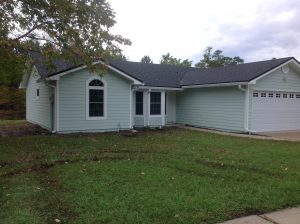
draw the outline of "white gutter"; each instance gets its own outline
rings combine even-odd
[[[140,86],[136,88],[139,89],[146,89],[161,90],[170,90],[179,91],[183,91],[183,90],[182,88],[170,87],[163,87],[147,86]]]
[[[231,86],[243,85],[247,85],[249,83],[247,82],[235,82],[231,83],[224,83],[212,84],[196,85],[182,86],[183,89],[194,88],[198,88],[213,87]]]

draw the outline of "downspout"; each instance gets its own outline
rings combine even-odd
[[[239,90],[240,90],[245,93],[245,102],[244,111],[245,109],[244,116],[244,128],[246,132],[250,134],[252,132],[249,129],[249,86],[248,84],[248,88],[243,88],[242,85],[238,85]]]
[[[56,96],[56,86],[50,84],[46,82],[45,82],[47,86],[54,89],[54,93]],[[56,111],[57,106],[56,103],[57,103],[55,99],[57,98],[55,97],[54,96],[54,101],[55,113]],[[56,127],[56,125],[53,126],[55,126],[54,130],[52,130],[52,133],[56,133],[57,132]],[[55,114],[55,118],[58,119],[56,115],[56,112]],[[56,122],[52,121],[54,124],[56,124]]]

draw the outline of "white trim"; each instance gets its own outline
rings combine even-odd
[[[300,93],[300,89],[299,91],[291,90],[285,90],[271,89],[253,89],[253,91],[257,91],[262,92],[260,91],[267,92],[281,92],[296,93]]]
[[[152,118],[158,118],[162,117],[162,92],[164,91],[154,91],[156,90],[152,91],[150,89],[149,94],[149,105],[148,103],[149,107],[149,117]],[[159,92],[161,96],[161,103],[160,101],[161,105],[161,114],[157,115],[159,114],[155,115],[151,115],[151,93],[153,92]]]
[[[277,69],[286,65],[290,63],[291,62],[292,62],[297,66],[298,66],[300,70],[300,67],[299,63],[294,59],[290,59],[290,60],[282,64],[281,64],[273,69],[265,73],[254,79],[249,82],[249,84],[256,84],[257,81],[262,78],[272,73],[277,70]]]
[[[161,116],[162,126],[165,126],[165,122],[166,124],[165,119],[166,121],[165,107],[166,103],[165,105],[166,102],[165,99],[166,101],[165,96],[165,91],[162,91],[161,94]]]
[[[250,115],[249,111],[250,113],[249,109],[250,111],[250,100],[251,94],[250,89],[250,85],[248,85],[247,88],[247,95],[248,95],[246,100],[247,102],[246,101],[247,107],[247,121],[246,130],[250,132],[251,132],[250,127],[249,129],[249,124],[250,120],[249,120],[250,118],[249,113]]]
[[[144,100],[143,105],[144,103],[143,110],[144,114],[143,112],[144,119],[144,126],[147,126],[148,120],[148,103],[147,105],[148,99],[148,94],[147,96],[148,91],[146,91],[148,90],[144,91],[144,95],[143,100]]]
[[[196,85],[182,86],[183,89],[196,88],[214,87],[230,86],[245,85],[249,84],[247,83],[249,82],[232,82],[230,83],[224,83],[212,84]]]
[[[54,121],[52,120],[53,127],[51,128],[53,129],[52,132],[53,133],[57,132],[56,131],[56,126],[57,114],[56,114],[57,112],[56,107],[57,109],[56,100],[56,86],[54,85],[48,84],[50,83],[45,82],[45,84],[51,88],[55,89],[54,90],[54,110],[53,112],[55,113],[54,117]],[[52,118],[53,120],[53,115]]]
[[[248,125],[249,113],[248,114],[249,106],[249,84],[245,89],[240,85],[239,84],[238,88],[245,93],[244,106],[244,128],[247,133],[248,129]]]
[[[183,90],[182,88],[168,87],[163,87],[147,86],[140,86],[135,90],[143,89],[141,90],[146,89],[161,90],[170,90],[179,91],[183,91]]]
[[[88,66],[84,65],[82,65],[82,66],[72,69],[69,70],[58,74],[47,78],[47,80],[58,80],[63,76],[74,72],[77,71],[84,69]],[[133,81],[133,84],[138,85],[142,85],[144,84],[140,81],[134,78],[119,70],[109,65],[106,65],[109,69],[115,72],[132,81]],[[93,65],[100,64],[98,63],[104,64],[106,64],[105,63],[101,61],[96,61],[98,62],[94,62]]]
[[[56,83],[56,106],[57,104],[56,111],[57,109],[56,114],[57,115],[56,122],[56,131],[58,132],[60,130],[59,127],[59,118],[60,120],[59,113],[60,106],[59,99],[59,80],[57,80]]]
[[[40,96],[40,87],[38,86],[37,85],[35,93],[36,95],[36,100],[39,100]],[[37,95],[37,93],[38,93],[38,94]]]
[[[129,119],[130,123],[129,121],[130,125],[130,129],[134,128],[133,127],[133,112],[132,114],[133,106],[133,102],[132,98],[133,96],[133,92],[131,88],[131,82],[129,85],[130,102],[129,104],[130,106],[130,111],[129,113],[130,115]]]
[[[150,88],[147,92],[148,96],[147,97],[148,101],[147,99],[148,106],[147,119],[147,126],[150,126],[150,96],[151,90]]]
[[[86,120],[103,120],[107,119],[107,84],[105,80],[101,77],[97,76],[92,76],[86,80]],[[104,93],[104,99],[103,110],[104,116],[100,117],[90,117],[89,114],[89,89],[102,89]],[[102,81],[104,86],[102,87],[89,87],[89,83],[93,80],[98,80]]]

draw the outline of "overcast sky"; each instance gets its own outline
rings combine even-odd
[[[160,56],[165,53],[170,52],[173,56],[184,59],[187,58],[197,62],[206,46],[212,46],[216,49],[223,50],[224,54],[230,56],[239,56],[243,58],[248,62],[282,57],[293,56],[300,60],[300,0],[208,0],[108,0],[115,11],[117,23],[114,28],[113,32],[128,38],[132,41],[131,47],[122,47],[126,56],[132,61],[139,61],[143,55],[149,55],[155,62],[159,62]]]

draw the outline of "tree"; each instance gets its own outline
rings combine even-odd
[[[67,0],[52,1],[46,0],[6,0],[0,2],[0,45],[1,49],[0,56],[0,82],[5,82],[8,77],[17,76],[13,79],[19,79],[24,71],[28,52],[36,49],[33,47],[35,42],[39,42],[41,52],[49,64],[57,57],[62,57],[67,60],[82,60],[87,66],[90,71],[96,70],[101,66],[93,65],[94,61],[100,58],[107,58],[113,55],[117,55],[121,53],[119,44],[130,45],[131,41],[119,35],[110,34],[110,29],[115,25],[115,14],[108,2],[105,0],[75,0],[71,1]]]
[[[229,65],[233,65],[240,64],[244,63],[244,60],[241,58],[237,56],[233,57],[228,57],[223,55],[221,50],[217,50],[213,52],[213,47],[208,47],[204,50],[203,57],[199,62],[195,64],[195,67],[204,68],[215,67],[219,67]]]
[[[191,67],[192,65],[192,61],[191,61],[187,59],[184,60],[176,58],[170,55],[170,53],[168,53],[164,55],[163,54],[160,60],[160,64],[176,65],[183,66]]]
[[[151,58],[149,57],[151,56],[146,55],[142,57],[140,62],[143,63],[151,63],[152,65],[153,62]]]
[[[127,61],[127,58],[124,54],[123,55],[121,51],[120,53],[113,55],[110,56],[111,59],[121,61]]]

